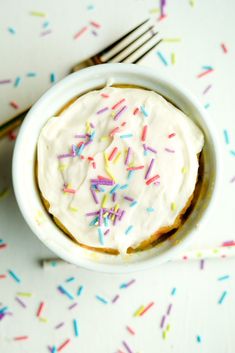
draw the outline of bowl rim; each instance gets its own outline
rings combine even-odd
[[[108,72],[118,74],[128,73],[145,76],[152,79],[157,83],[160,82],[181,95],[200,113],[200,116],[210,132],[210,136],[213,142],[213,146],[215,169],[214,188],[209,202],[200,219],[200,226],[203,226],[212,210],[218,195],[218,186],[220,178],[220,152],[217,134],[214,127],[209,118],[208,114],[199,101],[193,94],[169,77],[164,74],[157,72],[153,72],[150,68],[131,64],[105,64],[89,67],[69,75],[57,83],[43,94],[39,100],[35,103],[27,114],[19,132],[16,142],[13,155],[12,168],[13,186],[17,203],[25,220],[35,235],[51,250],[58,256],[66,261],[90,270],[109,273],[125,273],[140,270],[144,270],[158,264],[168,261],[178,253],[184,249],[192,238],[196,230],[193,229],[177,246],[173,246],[162,253],[148,259],[145,259],[139,262],[118,264],[108,264],[90,260],[83,262],[76,261],[76,263],[69,258],[69,254],[63,249],[59,248],[56,243],[53,244],[42,238],[38,227],[29,214],[28,209],[21,190],[18,176],[19,171],[21,151],[20,147],[24,141],[28,126],[33,118],[35,113],[49,98],[62,89],[68,84],[90,74],[100,74]]]

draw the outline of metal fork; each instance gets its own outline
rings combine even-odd
[[[162,41],[158,35],[159,33],[154,30],[154,26],[150,24],[150,19],[147,19],[124,35],[119,39],[101,51],[97,54],[86,60],[74,66],[71,70],[72,73],[86,67],[106,63],[130,63],[135,64],[139,62],[144,57],[155,47]],[[20,125],[24,118],[30,107],[28,109],[8,121],[0,126],[0,137],[1,137],[19,125]]]

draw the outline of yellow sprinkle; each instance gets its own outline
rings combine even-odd
[[[108,166],[108,158],[106,152],[103,152],[105,162]]]
[[[115,111],[112,111],[111,114],[112,118],[113,117],[116,115]]]
[[[69,210],[73,212],[77,212],[78,210],[79,209],[71,206],[70,205]]]
[[[138,316],[139,316],[139,315],[143,310],[145,308],[143,305],[139,307],[135,312],[133,316],[136,316],[134,317]]]
[[[170,329],[170,324],[167,324],[166,329],[166,331],[169,331]]]
[[[157,8],[153,8],[149,10],[149,13],[152,14],[159,13],[160,10]]]
[[[171,55],[171,62],[173,66],[176,62],[176,57],[174,52],[172,52]]]
[[[215,249],[214,248],[213,253],[218,253],[220,251],[217,249]]]
[[[109,212],[107,212],[103,214],[103,218],[107,217],[109,214]]]
[[[41,317],[39,317],[39,320],[42,322],[47,323],[48,321],[48,319]]]
[[[115,181],[116,181],[114,176],[107,165],[106,164],[105,169],[106,172],[111,178],[112,179]]]
[[[100,138],[100,141],[105,141],[109,139],[109,136],[104,136]]]
[[[91,130],[90,122],[86,121],[86,133],[90,134]]]
[[[171,210],[174,211],[175,211],[176,207],[176,205],[173,201],[173,203],[171,203]]]
[[[122,153],[120,152],[122,151],[120,151],[115,158],[113,162],[115,165],[117,163],[120,158]]]
[[[101,208],[105,208],[107,202],[108,196],[108,194],[105,194],[103,197],[101,206],[103,207]]]
[[[163,41],[166,42],[180,42],[181,40],[181,38],[164,38]]]
[[[184,175],[187,171],[187,168],[185,167],[183,167],[181,171]]]
[[[31,297],[32,295],[32,293],[24,292],[17,292],[17,295],[23,297]]]
[[[189,0],[189,3],[193,8],[195,4],[195,0]]]
[[[114,212],[117,212],[119,208],[119,204],[116,204],[114,208]],[[113,221],[115,217],[114,213],[111,218],[112,222]]]
[[[60,164],[58,167],[58,168],[60,171],[64,171],[68,166],[64,164]]]
[[[29,13],[33,16],[44,17],[46,16],[46,14],[42,12],[32,11]]]
[[[196,255],[199,259],[202,255],[200,252],[196,254]]]
[[[163,331],[162,335],[163,339],[166,339],[166,331]]]

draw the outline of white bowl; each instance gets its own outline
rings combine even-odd
[[[214,131],[205,110],[191,94],[171,80],[153,70],[135,65],[121,64],[105,64],[87,68],[70,75],[48,90],[37,102],[28,113],[23,123],[16,141],[13,159],[13,181],[16,198],[23,216],[32,230],[44,244],[60,257],[69,262],[82,267],[98,271],[109,272],[127,272],[135,270],[141,270],[160,263],[170,260],[186,246],[190,240],[198,235],[197,225],[203,226],[214,203],[216,190],[218,189],[218,149]],[[68,102],[73,98],[83,93],[106,85],[107,84],[129,84],[143,87],[156,91],[168,99],[192,118],[205,134],[205,145],[203,151],[204,158],[203,193],[199,198],[194,209],[187,220],[174,236],[160,245],[145,251],[124,256],[103,254],[82,248],[74,242],[57,227],[43,206],[36,183],[35,172],[35,162],[37,143],[39,134],[46,121],[55,114]]]

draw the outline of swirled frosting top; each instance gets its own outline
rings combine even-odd
[[[202,150],[204,142],[203,134],[190,118],[155,92],[136,88],[126,88],[107,87],[84,94],[72,103],[58,116],[51,117],[41,131],[38,142],[38,183],[43,196],[50,204],[49,211],[62,223],[78,242],[92,247],[117,249],[124,254],[129,247],[136,247],[163,226],[171,226],[182,211],[195,188],[198,171],[198,154]]]

